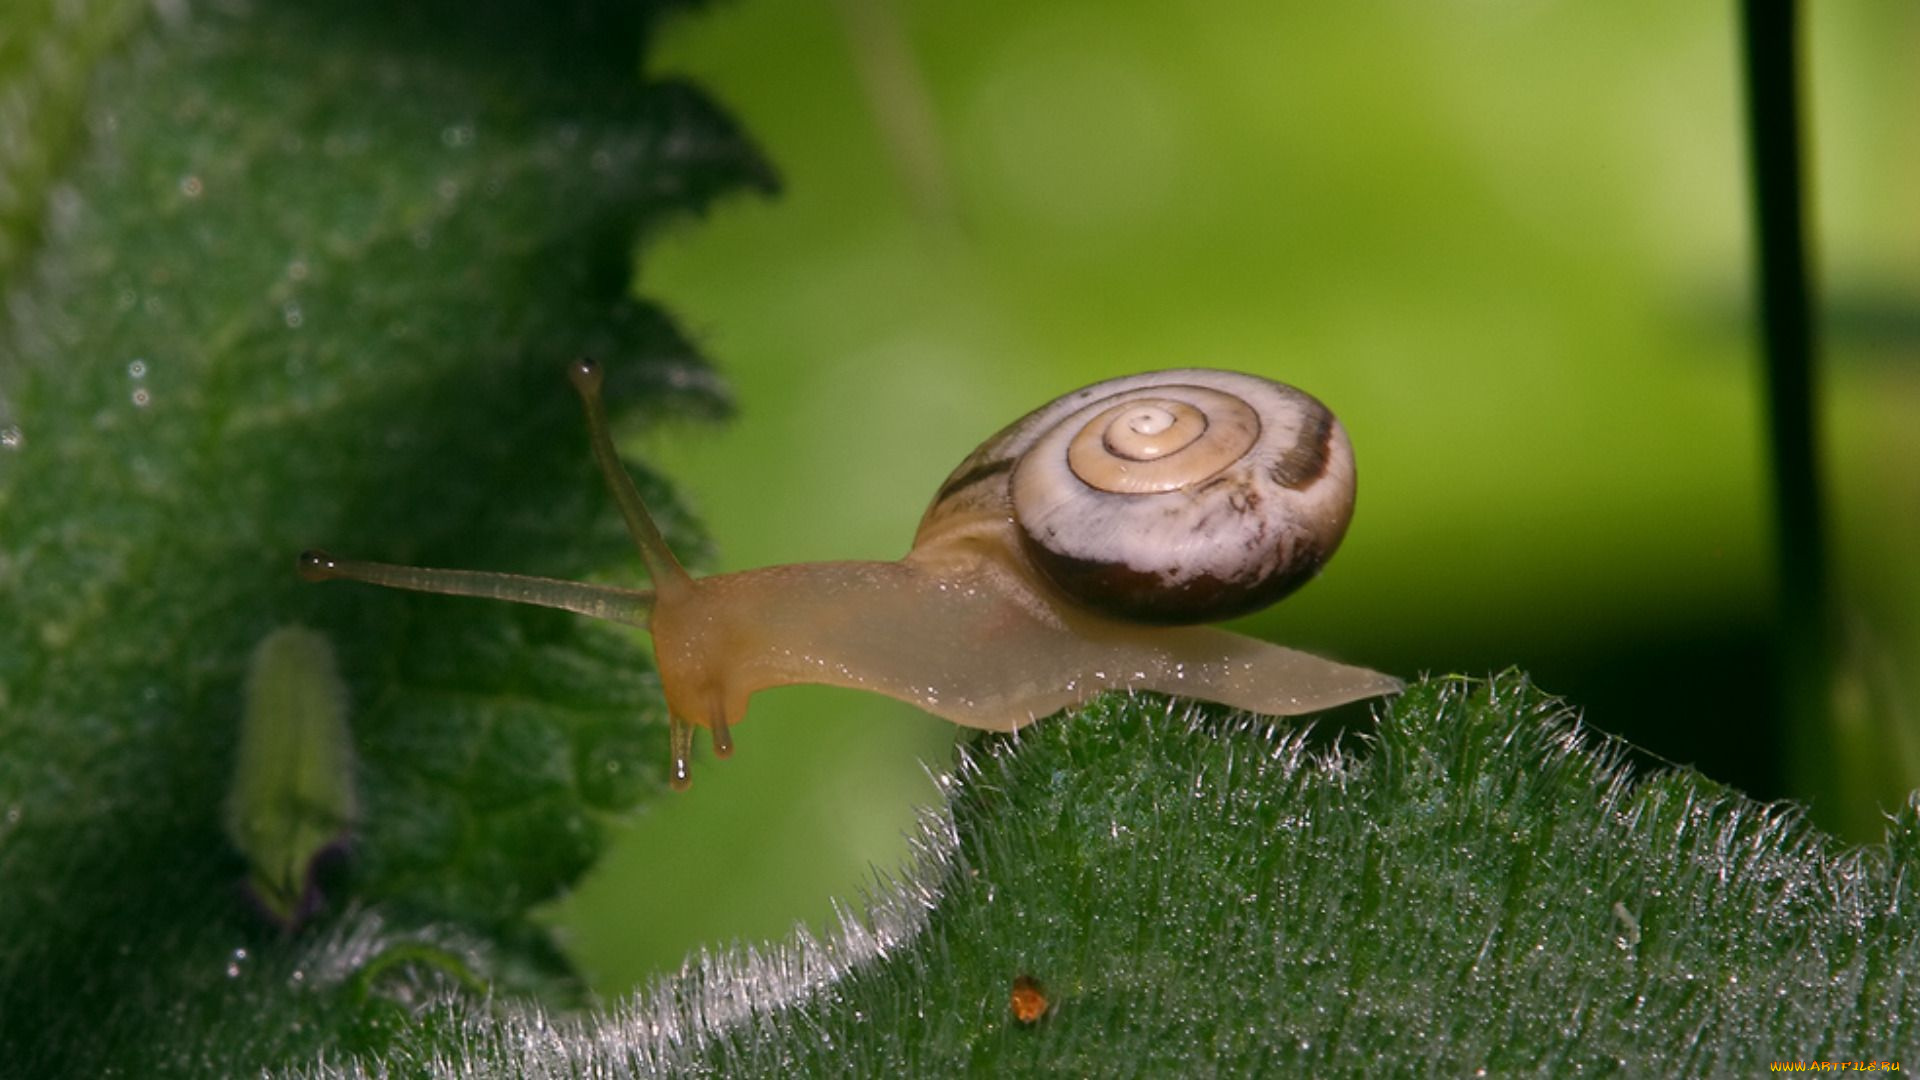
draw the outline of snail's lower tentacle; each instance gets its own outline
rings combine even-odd
[[[734,749],[728,718],[724,710],[714,712],[709,726],[714,754],[721,758],[730,757]]]
[[[692,727],[690,723],[676,714],[670,714],[669,721],[670,762],[669,783],[675,791],[685,791],[691,786]]]

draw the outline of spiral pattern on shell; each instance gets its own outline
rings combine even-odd
[[[1344,537],[1354,506],[1355,472],[1350,442],[1335,416],[1313,396],[1285,384],[1236,372],[1183,368],[1115,379],[1079,390],[1036,410],[984,444],[949,478],[921,524],[920,539],[1016,518],[1021,545],[1032,565],[1067,596],[1102,613],[1138,621],[1171,624],[1216,621],[1264,608],[1311,579]]]

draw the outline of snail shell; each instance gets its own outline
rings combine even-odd
[[[1333,414],[1316,398],[1289,385],[1247,374],[1205,369],[1178,369],[1113,379],[1075,391],[1032,412],[984,443],[948,477],[922,520],[914,548],[1000,543],[1011,526],[1032,569],[1072,600],[1099,613],[1141,622],[1179,624],[1217,621],[1264,608],[1311,579],[1338,547],[1354,511],[1355,471],[1349,438]]]

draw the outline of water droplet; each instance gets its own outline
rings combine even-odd
[[[129,376],[134,379],[141,379],[145,377],[147,373],[147,365],[143,359],[134,359],[127,365],[127,372]]]
[[[299,328],[303,322],[303,314],[300,304],[296,301],[287,301],[283,306],[283,315],[285,323],[289,328]]]
[[[134,390],[131,394],[131,401],[134,406],[138,408],[145,408],[151,404],[151,396],[149,392],[146,388],[142,387]]]
[[[204,186],[202,180],[196,175],[190,174],[181,178],[179,185],[180,192],[189,199],[197,199],[204,193]]]
[[[226,966],[226,973],[229,978],[237,978],[242,972],[244,964],[249,956],[245,948],[235,948]]]

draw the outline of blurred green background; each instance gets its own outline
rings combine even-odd
[[[1268,638],[1408,675],[1521,667],[1583,709],[1591,725],[1760,796],[1809,799],[1818,820],[1854,839],[1877,839],[1879,812],[1920,780],[1920,552],[1920,40],[1920,5],[1807,5],[1811,186],[1824,361],[1824,444],[1843,635],[1831,760],[1787,760],[1767,741],[1772,554],[1750,294],[1748,208],[1735,5],[1632,3],[1279,4],[754,2],[705,10],[663,41],[655,73],[694,76],[729,104],[784,172],[788,191],[772,203],[736,204],[646,250],[640,285],[679,316],[729,378],[741,407],[730,426],[655,430],[634,448],[670,475],[719,539],[718,570],[813,559],[897,557],[938,481],[978,442],[1021,413],[1077,385],[1132,371],[1189,364],[1242,368],[1305,386],[1341,413],[1359,452],[1362,500],[1344,550],[1315,585],[1245,627]],[[900,863],[916,809],[935,794],[921,763],[946,768],[957,733],[909,706],[805,687],[758,696],[732,761],[699,761],[693,790],[625,825],[614,855],[550,914],[594,984],[609,994],[679,965],[688,948],[783,935]]]

